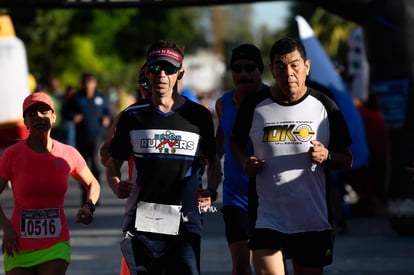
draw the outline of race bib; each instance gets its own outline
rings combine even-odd
[[[60,213],[58,208],[52,208],[50,209],[25,209],[22,211],[21,224],[21,238],[53,238],[59,236],[62,230]]]
[[[135,228],[139,231],[157,233],[171,235],[178,235],[179,231],[180,222],[181,216],[181,205],[170,205],[151,203],[140,201],[137,205],[135,224]]]

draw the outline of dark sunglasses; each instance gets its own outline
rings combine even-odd
[[[158,74],[162,71],[163,71],[168,75],[174,74],[178,72],[179,68],[178,68],[173,65],[169,63],[162,63],[158,64],[150,65],[148,68],[149,71],[154,74]]]
[[[47,107],[37,107],[32,108],[28,108],[30,109],[26,110],[25,115],[32,118],[39,115],[38,114],[39,112],[43,115],[46,115],[51,109]]]
[[[257,66],[256,64],[234,64],[231,66],[231,70],[234,72],[238,72],[236,73],[242,72],[242,70],[246,71],[247,72],[251,72],[255,70],[256,70]]]

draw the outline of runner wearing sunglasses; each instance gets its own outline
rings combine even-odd
[[[144,72],[150,83],[152,96],[146,100],[139,102],[124,110],[119,119],[110,150],[112,157],[107,164],[107,180],[114,193],[120,198],[128,198],[126,218],[123,230],[126,237],[120,246],[132,274],[200,274],[201,210],[208,208],[217,195],[216,189],[221,180],[221,167],[216,151],[213,121],[210,113],[206,108],[187,99],[178,93],[177,83],[184,73],[182,63],[184,55],[181,47],[170,41],[157,41],[149,49],[147,55],[147,70]],[[133,180],[122,177],[121,168],[124,161],[128,161],[132,155],[134,160]],[[208,185],[206,189],[199,189],[199,175],[204,158],[207,163],[207,171]]]
[[[230,137],[238,109],[241,103],[248,95],[256,93],[263,89],[265,86],[262,82],[263,63],[260,50],[255,46],[251,44],[243,44],[233,49],[230,64],[234,88],[228,91],[220,98],[216,102],[216,110],[219,120],[219,126],[217,130],[216,139],[219,155],[224,157],[223,203],[222,211],[225,225],[225,232],[227,241],[232,257],[232,275],[248,275],[252,274],[251,267],[251,254],[248,248],[248,240],[250,236],[248,208],[248,195],[249,177],[243,173],[243,169],[239,161],[233,156],[230,146]]]

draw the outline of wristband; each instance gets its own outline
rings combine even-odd
[[[96,206],[95,208],[95,204],[90,200],[88,200],[84,205],[86,204],[90,210],[92,214],[94,214]]]
[[[210,187],[209,187],[205,190],[208,190],[210,192],[211,196],[211,198],[210,196],[212,202],[216,201],[218,196],[218,192],[212,188]]]

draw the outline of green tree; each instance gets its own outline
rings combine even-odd
[[[31,73],[35,76],[38,81],[46,83],[50,76],[57,70],[56,66],[56,55],[53,53],[66,53],[65,39],[61,39],[69,32],[68,27],[73,11],[69,10],[62,11],[60,10],[35,10],[23,9],[21,10],[14,10],[10,12],[17,36],[23,40],[25,44]]]
[[[59,77],[63,85],[79,86],[79,75],[85,70],[94,71],[100,79],[100,86],[104,89],[123,83],[131,88],[135,88],[134,80],[145,58],[145,54],[149,44],[158,39],[169,39],[174,40],[184,45],[190,45],[187,51],[193,50],[199,45],[206,45],[204,38],[205,31],[198,22],[201,15],[200,9],[190,8],[164,8],[146,7],[138,9],[131,8],[115,9],[96,9],[76,10],[66,9],[46,10],[16,9],[8,11],[13,21],[17,36],[23,40],[26,46],[30,71],[40,83],[46,84],[53,77]]]
[[[298,37],[297,25],[294,16],[299,15],[303,16],[307,20],[314,31],[316,37],[317,37],[332,60],[336,60],[342,63],[346,63],[346,57],[348,49],[347,46],[347,41],[351,32],[356,26],[354,22],[347,20],[324,9],[309,3],[305,3],[301,1],[296,1],[290,7],[290,15],[286,32],[286,34]]]

